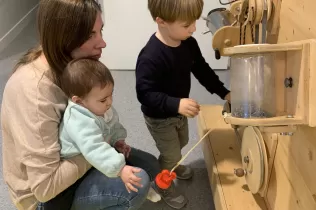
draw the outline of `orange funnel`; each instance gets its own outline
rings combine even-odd
[[[156,185],[161,189],[165,189],[169,188],[172,182],[176,177],[176,173],[174,172],[171,173],[167,170],[162,170],[162,172],[157,175],[155,181],[156,181]]]

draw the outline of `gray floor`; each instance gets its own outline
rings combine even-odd
[[[114,105],[119,112],[121,121],[127,129],[128,133],[128,141],[130,145],[140,148],[157,156],[158,151],[145,126],[140,109],[140,106],[137,100],[134,87],[135,85],[134,71],[112,71],[115,81]],[[190,181],[178,181],[177,185],[186,195],[189,199],[189,202],[185,209],[188,210],[214,210],[206,168],[201,148],[197,147],[188,157],[184,163],[189,165],[193,168],[195,173],[194,178]],[[30,47],[36,44],[36,36],[34,23],[32,23],[14,40],[9,47],[0,54],[0,105],[1,103],[3,89],[8,78],[17,59]],[[191,97],[195,99],[201,104],[223,104],[223,102],[218,96],[209,94],[193,77],[192,86]],[[0,210],[11,210],[15,209],[10,201],[5,184],[2,177],[2,167],[0,164]],[[196,119],[189,119],[190,133],[190,143],[184,149],[183,154],[185,154],[195,143],[198,140],[196,124]],[[163,202],[155,203],[146,202],[142,210],[165,210],[170,209]],[[217,73],[225,84],[228,85],[229,79],[229,71],[217,71]],[[2,140],[0,133],[0,142]],[[2,155],[0,159],[2,163]]]

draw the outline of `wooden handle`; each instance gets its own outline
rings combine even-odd
[[[246,173],[244,169],[240,168],[236,169],[234,169],[234,174],[238,177],[243,177]]]

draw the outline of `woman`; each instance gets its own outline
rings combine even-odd
[[[67,103],[67,98],[60,88],[60,76],[69,61],[76,58],[89,57],[100,58],[103,49],[106,45],[102,38],[102,29],[103,25],[100,7],[95,0],[41,0],[39,4],[37,20],[40,43],[39,47],[32,49],[23,56],[16,66],[13,74],[8,81],[3,94],[1,124],[3,139],[3,164],[4,178],[8,186],[12,200],[18,209],[29,210],[41,209],[67,210],[71,208],[76,210],[113,209],[138,209],[146,199],[150,181],[154,178],[159,171],[157,159],[151,155],[142,151],[134,149],[130,152],[129,164],[142,169],[137,175],[141,180],[142,187],[138,187],[138,192],[128,193],[124,184],[120,178],[109,179],[98,171],[92,168],[82,156],[77,156],[63,161],[60,157],[60,146],[58,142],[58,127]]]

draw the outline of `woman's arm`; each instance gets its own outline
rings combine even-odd
[[[4,97],[4,109],[6,113],[4,128],[12,137],[19,157],[11,157],[18,158],[25,167],[27,175],[29,186],[37,199],[41,202],[45,202],[53,198],[60,193],[73,184],[81,177],[82,177],[91,166],[81,155],[67,160],[60,160],[60,145],[58,139],[58,131],[59,125],[67,100],[62,91],[47,78],[44,76],[32,75],[32,70],[29,70],[28,75],[23,74],[19,76],[13,75],[7,85]]]

